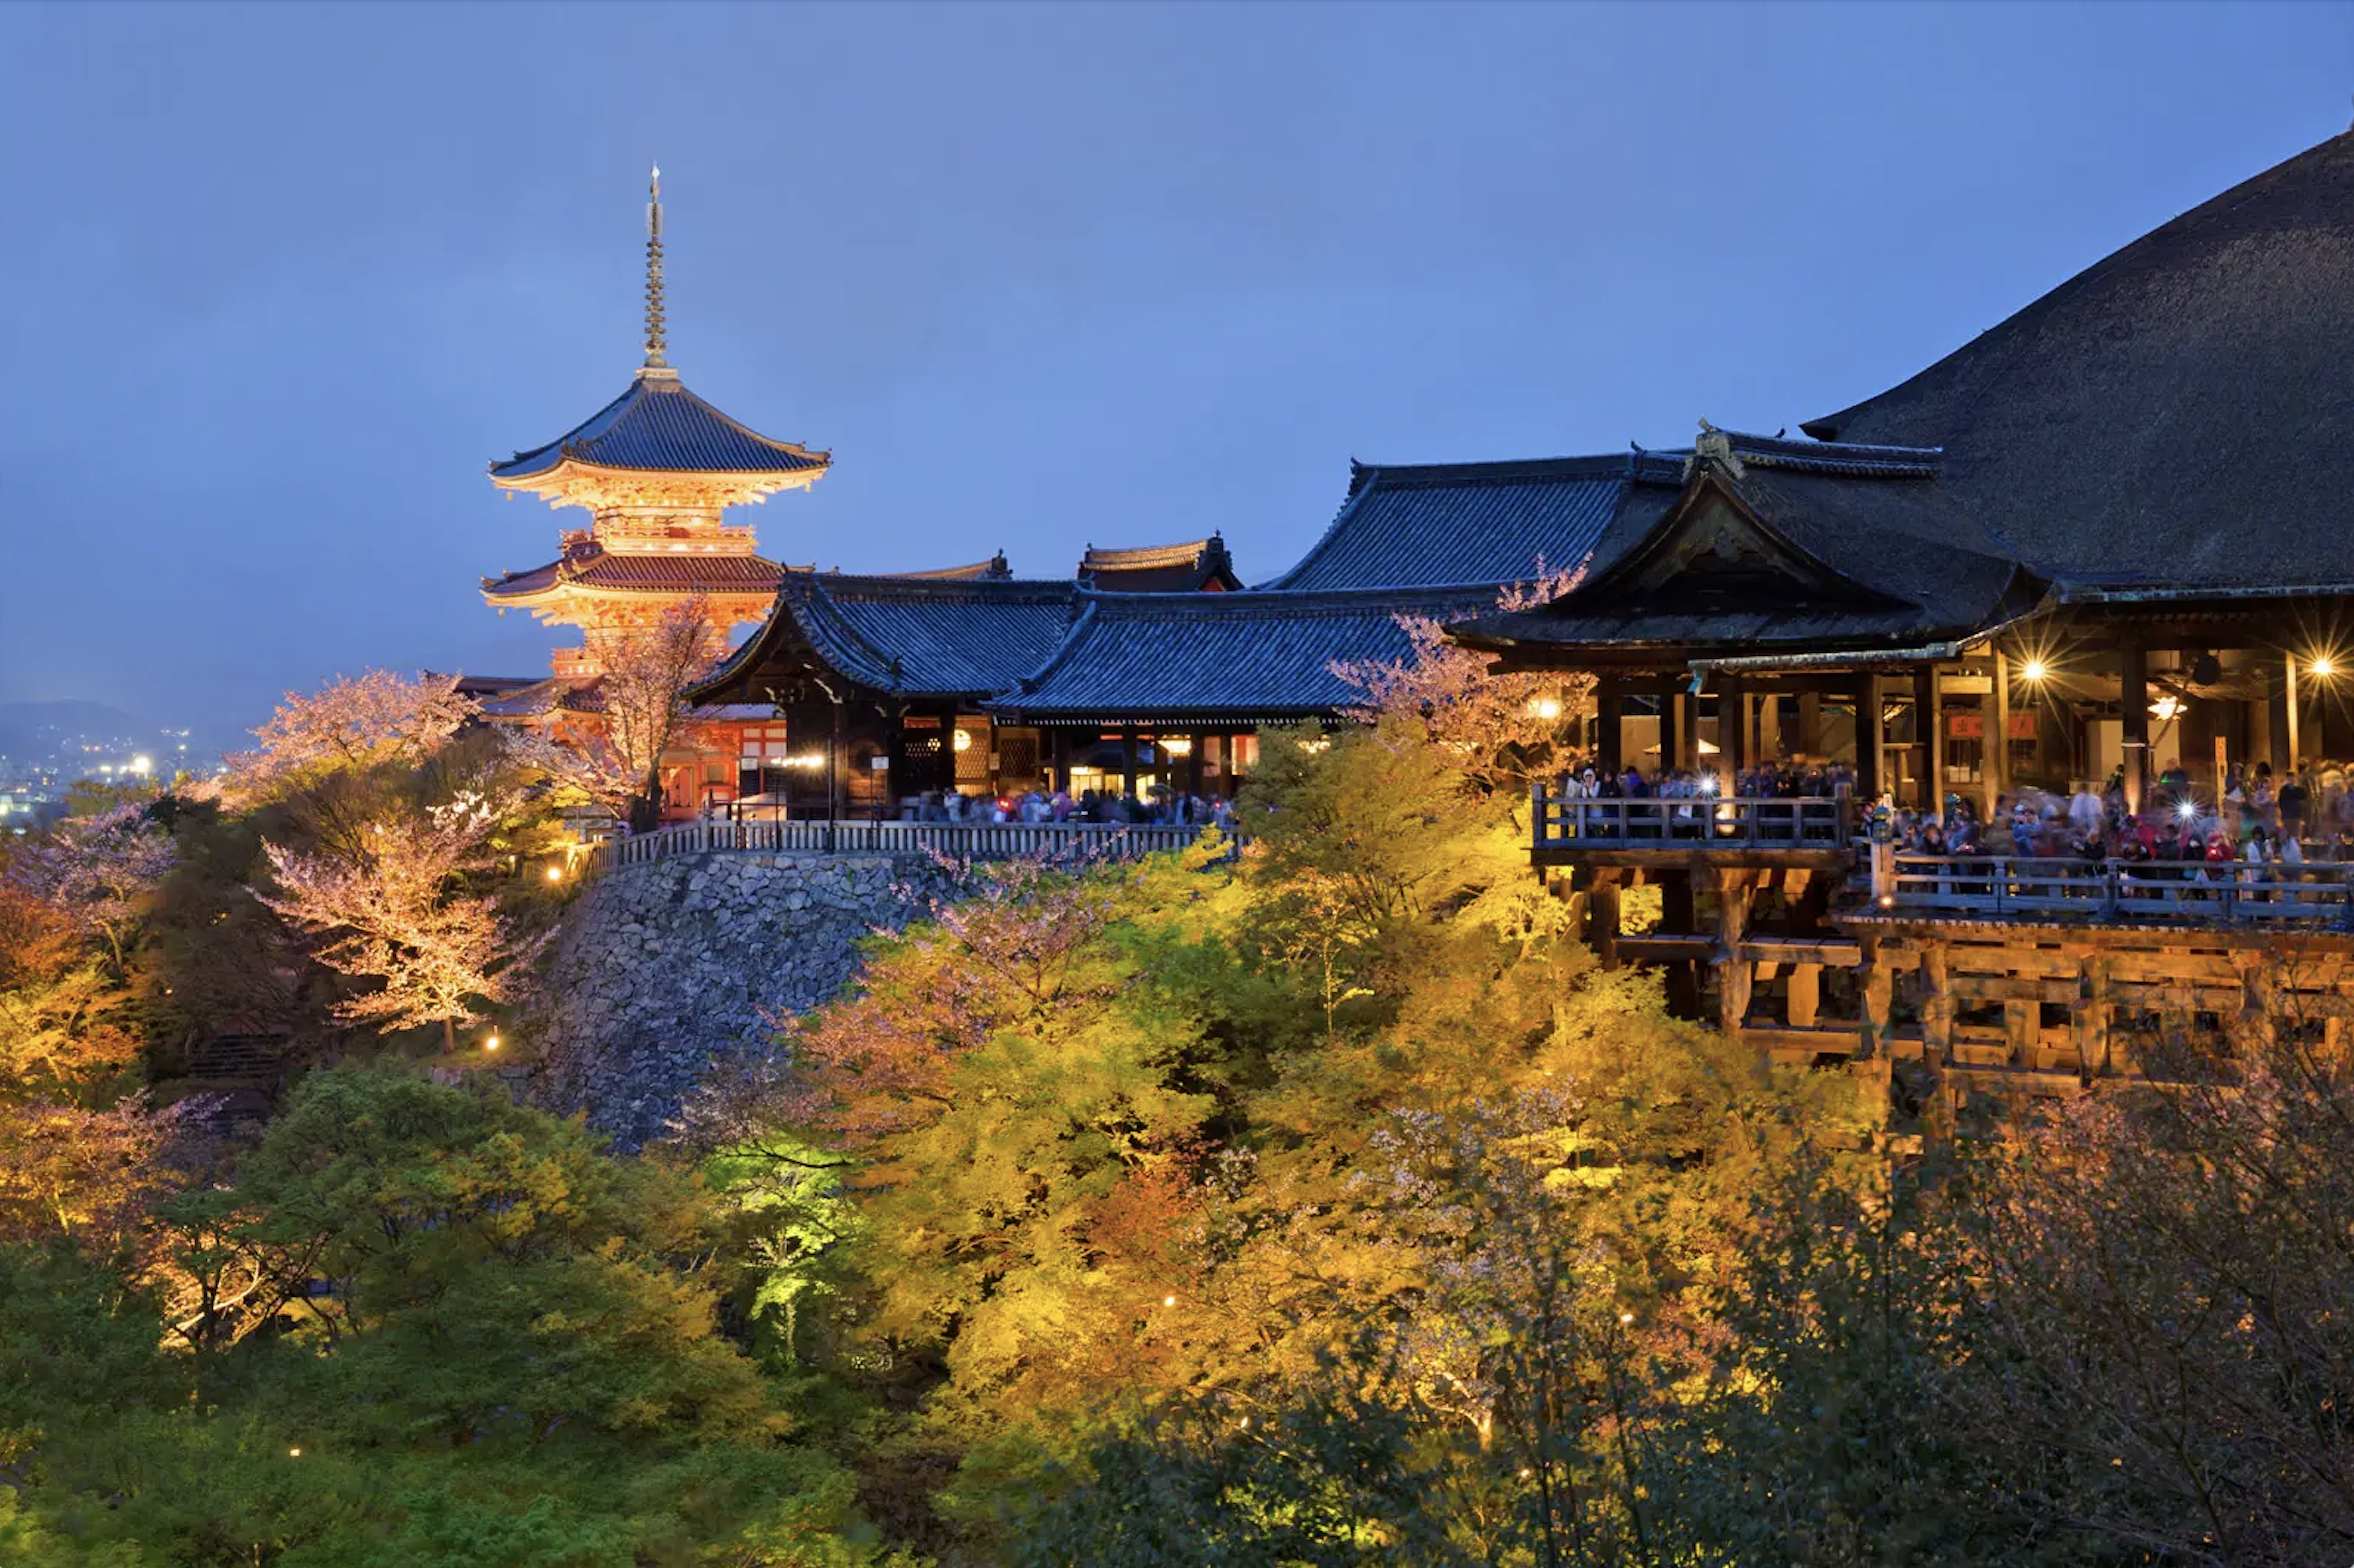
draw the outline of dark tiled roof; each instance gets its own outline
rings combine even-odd
[[[1089,545],[1073,576],[1081,585],[1108,592],[1188,592],[1211,588],[1230,591],[1242,587],[1222,535],[1214,533],[1210,538],[1159,546],[1110,549]]]
[[[484,594],[491,599],[528,597],[564,582],[595,590],[670,594],[774,592],[786,568],[758,556],[729,554],[614,552],[589,541],[570,549],[561,559],[526,571],[481,580]]]
[[[1262,587],[1283,590],[1366,589],[1417,586],[1495,586],[1533,579],[1541,571],[1567,570],[1584,562],[1648,460],[1633,454],[1520,462],[1395,466],[1353,464],[1349,496],[1327,532],[1296,566]]]
[[[1076,589],[1069,583],[982,579],[958,580],[786,572],[768,622],[694,691],[697,700],[726,700],[750,691],[762,665],[813,655],[828,667],[871,689],[911,696],[987,696],[1006,689],[1051,657],[1070,628]]]
[[[2343,454],[2354,446],[2354,133],[2335,137],[2222,194],[2126,246],[1897,387],[1805,427],[1812,434],[1849,441],[1943,446],[1942,482],[1962,506],[2042,575],[2068,583],[2233,587],[2354,583],[2354,535],[2341,494]]]
[[[523,479],[554,468],[567,458],[607,468],[646,471],[782,474],[825,470],[830,456],[762,436],[720,412],[670,375],[643,371],[623,394],[585,422],[553,442],[489,466],[494,479]]]
[[[1011,580],[1014,575],[1004,551],[999,551],[990,560],[954,567],[886,574],[900,580],[935,581]]]
[[[1088,593],[1081,595],[1082,617],[1053,660],[989,706],[1026,722],[1073,722],[1160,718],[1244,724],[1325,714],[1360,703],[1365,694],[1333,674],[1334,662],[1395,661],[1410,650],[1399,616],[1457,617],[1494,603],[1493,589],[1454,593],[1342,592],[1247,592],[1193,595]]]
[[[1616,539],[1608,563],[1568,595],[1531,611],[1481,617],[1453,629],[1478,646],[1677,645],[1715,649],[1811,642],[1854,647],[1947,639],[2024,611],[2041,597],[2042,585],[1935,480],[1892,467],[1830,473],[1758,465],[1742,436],[1730,442],[1743,472],[1715,463],[1705,464],[1669,507],[1652,512],[1639,537]],[[1711,603],[1704,576],[1680,571],[1660,587],[1650,586],[1656,553],[1667,548],[1689,508],[1701,505],[1710,490],[1721,490],[1756,519],[1766,538],[1821,574],[1823,587],[1784,599],[1770,592],[1745,591]]]

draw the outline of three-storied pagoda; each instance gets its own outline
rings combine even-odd
[[[580,507],[591,513],[590,527],[563,532],[559,557],[543,566],[482,580],[483,597],[497,609],[527,609],[542,623],[581,628],[582,644],[556,650],[554,666],[558,676],[594,677],[603,639],[649,623],[673,604],[699,597],[707,604],[714,654],[724,651],[732,627],[764,617],[784,569],[758,555],[754,527],[725,522],[727,508],[757,503],[780,491],[807,488],[829,470],[830,454],[762,436],[689,391],[667,359],[661,193],[655,169],[647,212],[644,360],[623,394],[556,440],[489,465],[490,478],[500,489],[544,497],[553,507]]]

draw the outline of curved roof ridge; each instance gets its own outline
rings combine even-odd
[[[1990,353],[2109,280],[2164,259],[2158,255],[2167,245],[2195,238],[2212,228],[2224,239],[2253,231],[2234,229],[2228,220],[2241,218],[2250,206],[2323,165],[2354,153],[2354,129],[2331,137],[2252,176],[2112,250],[1909,377],[1875,395],[1830,414],[1800,423],[1802,432],[1823,441],[1838,441],[1843,430],[1886,409],[1901,394],[1951,378],[1953,373],[1985,362]]]
[[[830,453],[765,436],[722,411],[684,385],[673,372],[642,370],[621,394],[561,437],[488,465],[494,479],[527,479],[570,459],[617,470],[657,472],[805,473],[830,467]]]
[[[1199,539],[1162,545],[1127,547],[1099,547],[1089,543],[1082,557],[1079,570],[1083,573],[1092,568],[1188,565],[1193,564],[1218,536],[1214,534]]]

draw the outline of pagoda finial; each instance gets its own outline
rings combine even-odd
[[[647,278],[645,296],[644,366],[649,369],[666,368],[665,293],[659,165],[652,167],[650,182],[650,198],[647,210]]]

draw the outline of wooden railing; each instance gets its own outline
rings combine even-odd
[[[2074,918],[2105,921],[2157,920],[2270,923],[2313,922],[2345,916],[2351,865],[2340,863],[2275,864],[2135,861],[2029,857],[1934,856],[1899,854],[1894,857],[1893,889],[1883,892],[1881,907],[1912,912],[1931,911],[1996,918]]]
[[[1821,850],[1840,848],[1852,839],[1855,827],[1848,798],[1764,798],[1703,796],[1679,798],[1602,798],[1557,796],[1541,784],[1534,787],[1532,802],[1533,846],[1537,850],[1706,847]]]
[[[1131,859],[1192,844],[1203,828],[1157,824],[1040,823],[962,824],[891,821],[720,820],[680,824],[643,834],[609,839],[588,850],[583,865],[589,873],[687,856],[717,853],[784,853],[890,855],[936,853],[960,859],[993,860],[1033,857],[1058,861]]]

